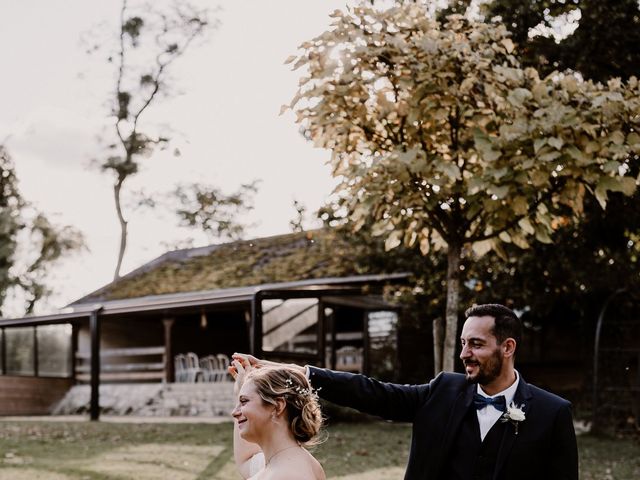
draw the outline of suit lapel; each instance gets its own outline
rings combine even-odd
[[[474,393],[475,393],[477,388],[475,384],[469,384],[466,388],[462,390],[455,400],[445,431],[445,436],[443,440],[442,457],[444,459],[452,447],[453,440],[456,438],[456,434],[464,417],[471,405]]]
[[[511,422],[507,422],[503,435],[496,462],[493,479],[496,480],[503,467],[514,444],[517,438],[515,427]],[[521,406],[526,419],[530,411],[531,405],[531,392],[529,386],[520,375],[519,383],[514,396],[514,402],[516,406]],[[519,425],[518,433],[520,433],[524,425]]]

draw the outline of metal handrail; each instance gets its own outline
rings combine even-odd
[[[612,293],[605,301],[598,317],[596,328],[594,343],[594,355],[593,374],[592,397],[592,426],[595,426],[597,418],[597,406],[598,400],[597,396],[598,382],[598,367],[599,361],[600,339],[601,331],[606,312],[612,300],[620,294],[626,292],[627,288],[621,288]]]

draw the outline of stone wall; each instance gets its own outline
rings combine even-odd
[[[228,416],[234,407],[233,388],[233,382],[212,383],[126,384],[109,384],[100,386],[100,401],[101,413],[115,415],[150,416],[166,417],[171,416],[200,416],[205,417]],[[89,412],[90,396],[90,385],[76,385],[71,389],[60,403],[54,408],[53,415],[85,414]]]

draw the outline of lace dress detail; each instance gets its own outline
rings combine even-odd
[[[265,467],[265,458],[263,453],[261,451],[250,458],[249,462],[249,471],[250,479],[254,477],[257,473]]]

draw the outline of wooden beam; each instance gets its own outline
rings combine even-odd
[[[70,359],[69,357],[70,365],[70,378],[74,380],[76,379],[76,354],[78,346],[79,326],[76,322],[72,322],[71,325],[72,330],[71,334],[71,338]]]
[[[147,371],[157,371],[164,372],[164,362],[151,362],[149,363],[134,363],[112,364],[107,365],[101,364],[100,372],[124,372]],[[82,373],[91,373],[91,365],[82,365],[76,367],[76,371]]]
[[[362,373],[366,375],[370,375],[371,371],[370,358],[370,347],[369,324],[369,313],[366,309],[363,312],[363,348]]]
[[[253,297],[251,303],[251,321],[249,331],[250,329],[250,353],[258,358],[262,358],[263,354],[262,347],[262,292],[256,292]]]
[[[5,328],[2,328],[0,332],[1,336],[0,340],[1,342],[1,354],[2,356],[1,361],[2,375],[6,375],[7,370],[6,361],[7,356],[6,353],[6,339]]]
[[[101,375],[101,380],[106,381],[115,381],[119,382],[128,381],[157,380],[162,380],[164,377],[164,371],[150,371],[148,372],[106,372]],[[91,378],[90,374],[80,373],[77,376],[78,381],[83,382],[89,382]]]
[[[173,351],[172,334],[174,319],[172,318],[163,318],[164,332],[164,339],[165,343],[163,352],[164,356],[164,382],[171,383],[175,381],[174,353]]]
[[[155,347],[120,348],[105,349],[100,351],[100,358],[136,356],[140,356],[163,355],[165,352],[165,346],[157,346]],[[76,352],[76,358],[84,360],[89,360],[92,354],[84,352]]]
[[[100,325],[98,313],[101,307],[92,311],[89,320],[90,326],[91,348],[91,361],[90,384],[90,389],[91,393],[90,400],[90,420],[95,421],[99,420],[99,398],[100,376]]]
[[[38,350],[38,342],[37,327],[33,325],[33,376],[38,378],[39,374]]]
[[[326,366],[326,353],[325,349],[326,343],[325,326],[324,304],[320,298],[317,304],[317,344],[318,362],[317,366],[323,368]]]

